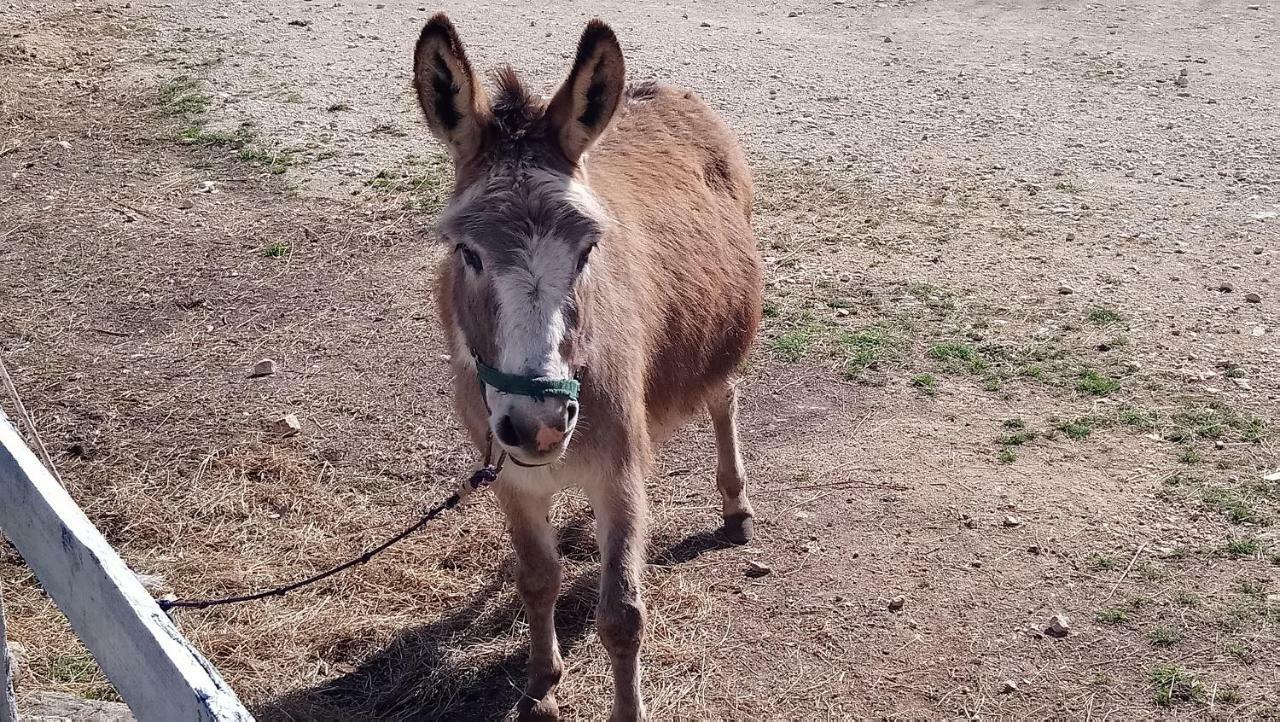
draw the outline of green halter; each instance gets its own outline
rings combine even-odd
[[[529,397],[541,400],[549,396],[562,397],[571,401],[577,401],[581,383],[576,378],[566,379],[555,379],[544,377],[533,377],[508,374],[485,364],[476,357],[477,375],[482,385],[487,385],[500,392]]]

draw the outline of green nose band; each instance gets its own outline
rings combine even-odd
[[[514,375],[505,373],[483,363],[477,357],[476,361],[477,375],[482,384],[487,385],[500,392],[529,397],[541,400],[549,396],[560,397],[577,402],[581,383],[576,379],[557,379]]]

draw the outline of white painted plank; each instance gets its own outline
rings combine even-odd
[[[253,720],[211,664],[185,640],[93,524],[30,451],[7,418],[0,411],[0,528],[11,539],[46,591],[63,612],[126,703],[141,722],[237,722]]]
[[[0,722],[17,722],[17,716],[16,705],[12,685],[13,672],[12,667],[12,659],[9,652],[6,637],[5,613],[3,597],[3,588],[0,586]],[[5,540],[0,535],[0,545]],[[0,423],[8,423],[0,419]]]

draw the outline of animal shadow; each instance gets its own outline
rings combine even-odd
[[[696,532],[657,551],[652,557],[652,563],[661,566],[671,566],[688,562],[693,560],[708,552],[728,549],[734,546],[723,535],[723,529]]]
[[[253,711],[262,722],[346,722],[356,720],[375,720],[389,722],[474,721],[503,719],[520,698],[526,674],[527,646],[521,643],[519,652],[484,653],[483,648],[508,634],[522,611],[520,598],[497,580],[475,595],[468,604],[427,625],[403,630],[383,649],[361,663],[355,670],[311,688],[294,691],[268,702]],[[598,572],[583,574],[563,590],[556,610],[557,631],[563,653],[567,654],[583,640],[592,618]],[[509,598],[495,609],[486,605],[495,594]]]

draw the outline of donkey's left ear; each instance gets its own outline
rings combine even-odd
[[[562,151],[570,162],[576,163],[607,127],[618,106],[625,88],[625,65],[621,49],[614,32],[601,20],[590,20],[580,40],[574,64],[569,76],[548,105],[547,116],[558,137]]]

